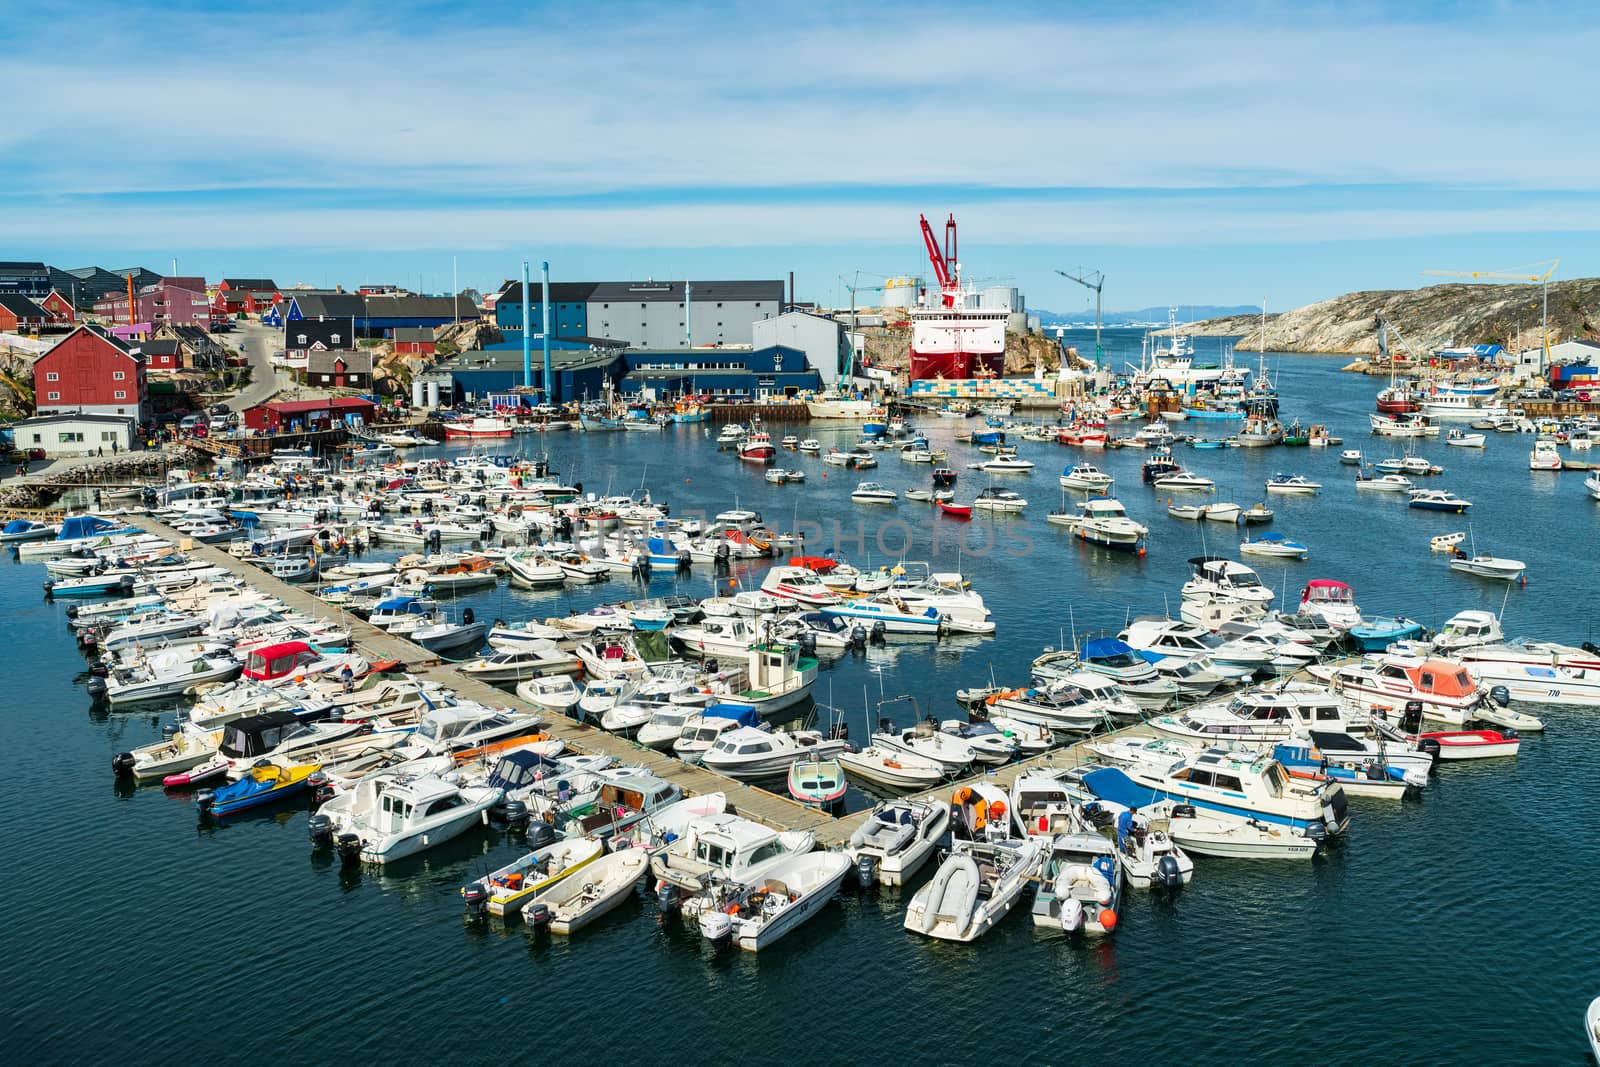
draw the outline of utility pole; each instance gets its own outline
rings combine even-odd
[[[1094,291],[1096,300],[1095,341],[1095,364],[1097,370],[1101,369],[1103,353],[1101,340],[1102,320],[1102,294],[1105,275],[1099,271],[1086,271],[1079,267],[1080,274],[1073,274],[1059,269],[1055,269],[1056,273]]]
[[[530,293],[529,262],[525,259],[522,264],[522,341],[524,388],[531,387],[531,378]]]
[[[542,338],[544,373],[543,381],[546,403],[554,403],[554,395],[552,371],[551,342],[549,272],[549,263],[545,260],[542,264]]]

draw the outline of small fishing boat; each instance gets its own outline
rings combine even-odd
[[[1065,469],[1058,481],[1063,488],[1079,489],[1101,494],[1108,493],[1114,484],[1114,478],[1106,474],[1091,464],[1079,464]]]
[[[1402,493],[1413,489],[1413,483],[1402,474],[1390,473],[1373,476],[1358,472],[1354,486],[1359,490],[1388,493]]]
[[[1459,429],[1451,429],[1447,435],[1445,442],[1449,446],[1469,448],[1484,448],[1486,443],[1486,435],[1482,433],[1467,433]]]
[[[973,508],[969,505],[959,505],[946,501],[936,501],[937,506],[942,514],[948,517],[967,519],[971,518]]]
[[[1204,507],[1200,505],[1192,505],[1170,504],[1167,510],[1169,517],[1182,520],[1199,521],[1205,517]]]
[[[901,789],[929,788],[945,780],[944,766],[937,761],[884,746],[870,745],[857,752],[841,752],[836,757],[849,774],[878,785]]]
[[[1382,652],[1395,642],[1419,638],[1425,630],[1422,624],[1408,618],[1398,617],[1375,617],[1362,619],[1360,623],[1349,628],[1348,634],[1362,652]]]
[[[581,877],[563,879],[548,887],[531,903],[542,903],[548,908],[549,928],[553,934],[570,935],[592,923],[624,902],[649,870],[649,852],[642,848],[629,848],[600,857],[585,868]]]
[[[461,893],[469,909],[475,912],[487,911],[496,916],[518,915],[534,894],[584,868],[598,858],[603,850],[602,841],[585,838],[564,839],[536,849],[513,862],[463,887]]]
[[[1214,480],[1179,469],[1164,474],[1152,480],[1151,485],[1158,490],[1173,492],[1206,492],[1215,488]]]
[[[803,453],[810,454],[816,454],[820,452],[821,448],[821,442],[814,438],[805,438],[800,441],[798,445],[798,450]]]
[[[1239,521],[1245,525],[1264,524],[1272,521],[1275,515],[1274,511],[1263,503],[1258,503],[1240,512]]]
[[[1416,736],[1418,741],[1433,741],[1439,744],[1438,759],[1450,761],[1515,756],[1520,748],[1520,739],[1515,732],[1478,729],[1420,733]]]
[[[1360,449],[1345,449],[1340,456],[1340,464],[1350,466],[1360,466],[1363,461],[1363,455]]]
[[[844,795],[848,785],[843,768],[836,758],[819,754],[806,757],[796,761],[789,768],[787,782],[789,794],[795,799],[804,803],[821,806],[833,803]]]
[[[825,851],[789,856],[766,870],[761,878],[721,896],[699,914],[702,935],[713,942],[729,939],[742,950],[755,951],[768,947],[812,917],[832,899],[852,865],[842,853]]]
[[[1259,537],[1240,542],[1240,554],[1257,556],[1305,559],[1309,554],[1309,549],[1299,542],[1286,539],[1281,533],[1263,533]]]
[[[201,812],[215,816],[223,816],[263,805],[303,791],[307,786],[309,777],[320,769],[320,764],[312,763],[283,766],[262,760],[241,778],[215,790],[203,790],[196,795],[195,805]]]
[[[851,494],[851,498],[855,503],[870,504],[894,504],[898,498],[896,491],[875,482],[865,482],[859,484]]]
[[[1022,513],[1029,502],[1015,491],[991,486],[980,491],[972,505],[973,509],[999,513]]]

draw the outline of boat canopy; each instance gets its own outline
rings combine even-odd
[[[1082,779],[1083,786],[1101,800],[1128,808],[1139,808],[1148,807],[1164,797],[1154,790],[1136,783],[1124,772],[1117,768],[1103,768],[1086,773]]]
[[[8,534],[12,534],[26,532],[36,527],[34,521],[23,519],[15,519],[6,524],[1,532]]]
[[[1120,656],[1133,655],[1133,650],[1130,645],[1118,639],[1112,638],[1102,638],[1088,641],[1083,647],[1081,655],[1083,659],[1109,659]]]
[[[752,727],[760,726],[762,720],[760,715],[753,706],[719,703],[708,707],[701,713],[702,717],[713,717],[729,719],[735,721],[739,726]]]
[[[61,531],[58,535],[57,540],[66,540],[87,537],[115,528],[117,524],[96,516],[74,516],[64,520]]]
[[[816,556],[797,556],[789,558],[788,565],[807,569],[819,573],[827,573],[837,568],[839,564],[838,560]]]
[[[1471,697],[1478,689],[1463,665],[1446,660],[1430,659],[1407,671],[1419,690],[1443,697]]]
[[[496,764],[486,783],[490,787],[509,791],[528,786],[551,777],[558,778],[566,771],[559,762],[532,751],[522,750],[503,755]]]
[[[1348,584],[1335,580],[1315,579],[1308,582],[1303,593],[1303,600],[1350,602],[1353,598],[1353,591]]]
[[[415,596],[399,596],[383,599],[375,606],[374,611],[380,611],[392,613],[418,614],[423,612],[423,607]]]

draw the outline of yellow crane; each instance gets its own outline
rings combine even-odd
[[[1542,288],[1542,333],[1540,375],[1544,375],[1549,353],[1548,310],[1548,287],[1549,281],[1561,260],[1558,258],[1534,264],[1530,269],[1546,268],[1542,273],[1532,274],[1513,271],[1468,271],[1426,270],[1421,273],[1428,276],[1451,277],[1500,281],[1513,281],[1540,284]]]

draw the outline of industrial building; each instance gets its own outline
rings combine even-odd
[[[11,429],[15,446],[25,449],[42,449],[48,457],[80,455],[102,449],[108,453],[133,450],[141,441],[135,417],[106,414],[72,413],[35,416],[14,424]]]
[[[269,433],[292,433],[325,430],[339,424],[358,425],[372,420],[377,410],[377,403],[362,397],[316,400],[280,401],[258,404],[244,411],[244,424],[248,429]]]
[[[387,295],[365,296],[353,293],[310,293],[289,291],[282,302],[261,315],[263,324],[281,327],[297,321],[340,318],[353,321],[357,336],[367,338],[389,338],[398,329],[433,328],[465,319],[475,319],[478,313],[475,303],[464,297],[430,297]]]
[[[598,340],[655,350],[710,345],[751,345],[753,323],[782,314],[785,296],[783,281],[647,281],[637,282],[550,283],[550,331],[552,340],[585,347]],[[520,338],[523,314],[521,282],[506,282],[494,298],[494,321],[507,336]],[[536,333],[543,331],[544,314],[541,285],[530,284],[530,329]]]
[[[48,295],[52,287],[48,268],[41,262],[9,262],[0,262],[0,294],[16,295],[37,300]]]
[[[522,354],[519,343],[515,349],[505,346],[465,352],[435,364],[429,380],[449,381],[443,390],[444,402],[453,403],[479,399],[495,393],[505,393],[526,386],[541,394],[545,393],[542,352],[535,351],[532,356],[530,375],[524,375]],[[551,350],[553,397],[559,401],[604,400],[613,393],[624,368],[619,348],[559,348]]]

